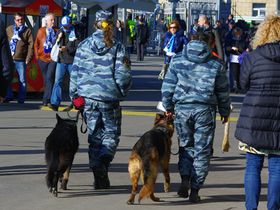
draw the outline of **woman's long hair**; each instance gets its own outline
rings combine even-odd
[[[257,46],[262,45],[268,43],[272,43],[280,40],[280,16],[276,15],[268,15],[265,20],[259,25],[255,35],[252,41],[252,48],[256,50]]]
[[[103,37],[104,42],[107,46],[107,47],[111,48],[114,45],[113,40],[114,28],[113,30],[114,25],[113,22],[109,21],[96,21],[94,25],[97,29],[101,29],[103,31],[104,39]],[[104,23],[108,26],[104,27],[103,27],[102,23]]]
[[[174,24],[175,24],[178,30],[177,31],[177,32],[181,29],[179,24],[178,21],[173,20],[169,25],[168,28],[168,32],[171,33],[170,28],[171,25]]]

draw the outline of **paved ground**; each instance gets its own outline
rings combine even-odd
[[[163,62],[163,57],[145,57],[145,62],[136,62],[136,57],[132,54],[132,63],[133,85],[129,95],[122,104],[123,110],[122,135],[116,156],[109,170],[109,175],[111,182],[111,188],[107,190],[93,190],[93,176],[88,167],[87,142],[87,135],[79,132],[80,146],[75,158],[70,177],[67,191],[59,191],[57,199],[49,193],[45,184],[46,167],[44,159],[44,142],[56,123],[55,112],[46,108],[42,110],[41,99],[29,96],[25,104],[18,104],[14,102],[0,105],[0,210],[18,209],[22,210],[39,209],[116,209],[183,209],[181,208],[200,210],[205,209],[225,210],[234,209],[239,210],[244,209],[244,188],[243,183],[245,167],[245,153],[238,150],[237,145],[238,141],[234,138],[234,132],[244,94],[232,95],[234,110],[231,116],[230,129],[230,152],[222,153],[221,148],[224,128],[220,121],[217,121],[214,146],[215,152],[210,167],[209,174],[203,187],[200,192],[202,202],[198,204],[192,204],[186,199],[178,198],[177,193],[180,183],[180,179],[177,168],[178,156],[172,156],[170,164],[171,172],[171,193],[164,193],[163,186],[163,174],[159,173],[154,194],[160,198],[161,202],[156,203],[146,199],[132,206],[126,205],[131,189],[131,183],[127,169],[131,149],[140,136],[152,127],[157,103],[160,99],[160,92],[161,82],[156,79]],[[266,196],[268,176],[266,161],[262,176],[263,183],[260,200],[259,209],[266,209]],[[173,138],[172,152],[176,152],[178,148],[176,134]],[[62,106],[66,106],[70,103],[66,92],[64,92]],[[59,115],[66,118],[66,112],[58,111]],[[75,116],[75,111],[70,113]]]

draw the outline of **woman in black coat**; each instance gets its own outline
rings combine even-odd
[[[245,51],[249,51],[246,41],[241,38],[242,34],[242,29],[238,28],[235,28],[232,32],[232,39],[227,46],[226,49],[227,52],[230,53],[230,66],[233,73],[233,76],[235,93],[238,94],[240,85],[239,81],[240,71],[240,65],[238,61],[238,56],[244,52]]]
[[[257,209],[261,188],[261,180],[260,175],[263,165],[265,154],[268,154],[268,167],[269,173],[268,192],[267,196],[268,198],[267,209],[273,210],[280,209],[280,101],[280,24],[280,17],[273,14],[260,24],[253,40],[252,46],[254,50],[244,57],[241,68],[240,83],[242,90],[247,92],[245,97],[237,124],[235,133],[235,137],[240,140],[239,145],[240,150],[246,151],[246,167],[244,183],[245,184],[246,204],[245,202],[246,209]]]

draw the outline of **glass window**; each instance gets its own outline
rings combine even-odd
[[[264,3],[253,3],[253,7],[252,16],[265,16],[266,14],[266,4]]]

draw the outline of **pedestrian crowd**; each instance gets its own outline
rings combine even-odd
[[[203,15],[196,20],[190,31],[190,36],[186,36],[186,23],[177,15],[167,26],[163,17],[159,18],[156,28],[159,33],[159,44],[165,56],[163,66],[158,78],[163,81],[161,90],[163,107],[167,116],[176,115],[175,126],[180,144],[178,168],[181,178],[181,184],[178,190],[178,195],[196,203],[201,201],[199,193],[207,176],[211,157],[216,123],[216,113],[217,107],[223,123],[227,123],[231,110],[230,90],[238,94],[241,88],[246,93],[234,136],[239,140],[239,149],[246,152],[246,167],[244,181],[246,199],[245,204],[247,210],[257,209],[261,190],[260,174],[262,170],[265,155],[268,155],[268,164],[269,176],[267,209],[280,209],[280,148],[279,129],[280,121],[279,114],[280,42],[280,16],[270,14],[261,24],[251,21],[251,27],[243,20],[235,21],[233,15],[229,15],[228,20],[221,19],[213,25],[208,17]],[[69,95],[72,102],[66,109],[68,111],[74,107],[80,110],[87,122],[89,150],[89,166],[94,174],[94,189],[109,189],[110,183],[107,170],[113,160],[120,140],[122,119],[120,102],[128,95],[131,84],[131,66],[130,55],[136,46],[137,61],[144,62],[145,46],[149,38],[149,21],[141,13],[134,22],[130,13],[125,23],[119,20],[114,24],[111,11],[99,10],[96,14],[93,34],[85,38],[84,27],[73,23],[70,16],[61,17],[60,28],[55,25],[56,19],[55,15],[50,13],[45,16],[46,26],[39,29],[34,43],[31,29],[25,26],[23,13],[14,14],[14,24],[6,28],[0,20],[0,37],[1,49],[0,102],[10,103],[14,98],[11,84],[15,68],[19,77],[18,103],[24,103],[26,95],[26,66],[30,64],[34,55],[38,61],[44,82],[45,89],[42,104],[57,112],[61,102],[63,78],[68,70],[70,77]],[[229,77],[226,75],[229,68]]]

